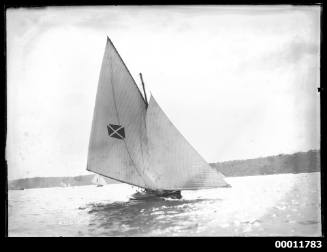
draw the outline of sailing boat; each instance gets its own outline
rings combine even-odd
[[[93,184],[96,184],[97,187],[101,187],[107,184],[104,178],[101,176],[97,174],[96,174],[92,181]]]
[[[148,102],[144,91],[144,97],[111,40],[108,36],[102,63],[98,85],[89,144],[87,166],[87,170],[118,181],[142,188],[156,195],[165,196],[171,193],[178,193],[182,190],[193,190],[223,187],[230,187],[220,172],[210,166],[188,142],[171,122],[161,108],[152,95]]]

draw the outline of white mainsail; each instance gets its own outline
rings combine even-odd
[[[186,140],[169,120],[152,96],[147,107],[146,103],[129,71],[111,41],[108,37],[102,64],[98,86],[89,146],[87,170],[123,182],[145,188],[156,190],[180,190],[210,188],[228,186],[224,179],[224,176],[209,165]]]
[[[136,156],[142,153],[141,145],[146,137],[144,131],[146,105],[133,79],[112,43],[108,37],[102,64],[98,86],[89,146],[87,170],[124,182],[145,188],[148,186],[140,168],[140,164],[135,164]],[[128,137],[121,139],[115,134],[118,138],[108,136],[114,130],[112,125],[123,126]]]

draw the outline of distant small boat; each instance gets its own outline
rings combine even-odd
[[[230,187],[220,172],[210,166],[188,142],[171,122],[151,94],[148,102],[141,73],[140,75],[144,93],[144,97],[112,42],[108,37],[102,63],[93,117],[88,153],[87,170],[118,181],[143,188],[151,195],[165,196],[173,194],[180,195],[180,190],[193,190],[223,187]],[[202,123],[195,120],[195,123]]]
[[[61,182],[60,185],[60,187],[69,187],[72,186],[68,183]]]
[[[107,184],[104,178],[101,176],[97,174],[96,174],[93,179],[92,182],[94,185],[95,183],[97,187],[102,187]]]

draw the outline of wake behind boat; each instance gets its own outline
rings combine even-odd
[[[188,142],[171,122],[152,96],[147,100],[142,77],[141,78],[144,91],[144,97],[135,82],[111,40],[107,36],[107,42],[101,68],[93,117],[92,127],[89,144],[87,170],[109,178],[145,189],[145,195],[153,195],[165,197],[174,195],[181,197],[180,190],[193,190],[223,187],[230,187],[220,172],[210,166]]]

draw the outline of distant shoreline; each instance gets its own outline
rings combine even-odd
[[[278,174],[291,173],[295,174],[300,173],[320,172],[320,150],[311,150],[306,152],[299,152],[292,154],[282,154],[278,155],[252,159],[220,162],[209,164],[214,168],[215,168],[227,177],[234,177],[249,176]],[[34,188],[65,187],[89,185],[94,185],[93,179],[95,175],[92,174],[88,175],[84,175],[72,177],[38,177],[10,180],[8,182],[8,190],[20,190]],[[106,178],[106,184],[116,184],[121,182]]]

